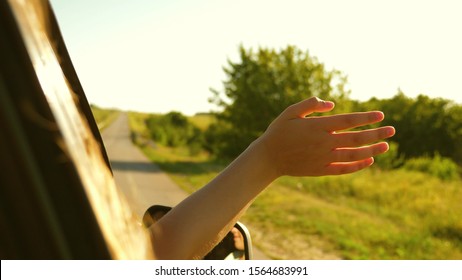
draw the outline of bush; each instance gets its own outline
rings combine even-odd
[[[397,143],[395,142],[389,142],[389,151],[376,157],[375,158],[375,164],[382,169],[389,170],[394,169],[399,167],[403,164],[404,160],[404,157],[399,155],[399,147]]]
[[[449,158],[441,157],[437,152],[434,157],[423,156],[425,157],[412,158],[408,160],[404,163],[404,169],[418,171],[430,174],[443,180],[456,180],[460,178],[458,172],[459,166]]]
[[[213,124],[208,127],[204,134],[204,149],[209,152],[217,158],[229,160],[234,158],[245,150],[253,140],[257,138],[259,135],[246,132],[236,133],[236,131],[232,129],[230,124],[225,122],[220,121]]]
[[[146,125],[150,133],[150,137],[155,141],[160,144],[171,147],[175,147],[186,146],[191,147],[191,152],[198,154],[198,149],[202,144],[203,140],[200,130],[196,126],[189,122],[189,120],[179,112],[171,112],[167,114],[159,116],[150,116],[146,121]]]

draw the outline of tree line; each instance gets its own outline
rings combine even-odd
[[[420,95],[416,98],[407,97],[400,89],[393,98],[383,99],[373,98],[364,102],[352,100],[347,89],[347,78],[340,71],[326,69],[325,65],[307,52],[291,46],[278,50],[266,48],[245,49],[242,45],[239,49],[239,61],[229,61],[223,69],[226,74],[222,92],[211,88],[212,94],[210,101],[221,109],[213,114],[216,120],[205,132],[201,132],[178,113],[172,113],[163,117],[163,121],[150,119],[146,122],[152,131],[153,139],[169,144],[183,142],[196,147],[200,146],[214,156],[220,158],[234,158],[239,154],[254,140],[263,133],[272,120],[278,116],[287,106],[313,96],[336,102],[335,113],[370,110],[379,110],[384,112],[386,117],[382,125],[392,125],[398,131],[391,141],[392,150],[380,161],[383,168],[395,168],[404,167],[418,169],[439,169],[443,164],[443,169],[449,169],[451,174],[457,174],[462,162],[462,106],[449,100]],[[159,126],[172,126],[177,128],[159,128]],[[163,130],[160,137],[155,131]]]

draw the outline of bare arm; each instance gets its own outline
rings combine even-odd
[[[262,190],[277,178],[284,175],[303,176],[337,175],[356,172],[373,164],[373,156],[386,152],[389,144],[383,142],[367,145],[392,136],[396,131],[391,127],[381,127],[375,129],[351,132],[338,132],[348,129],[381,121],[384,117],[382,112],[367,112],[318,117],[305,117],[314,112],[326,112],[332,110],[335,105],[331,102],[326,102],[316,98],[310,98],[287,108],[268,128],[266,132],[249,146],[246,150],[212,181],[186,199],[150,228],[153,242],[153,249],[157,258],[168,259],[184,259],[199,258],[206,254],[232,227],[240,216]]]

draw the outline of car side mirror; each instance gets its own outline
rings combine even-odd
[[[202,259],[207,260],[249,260],[253,258],[252,244],[250,234],[247,228],[244,224],[237,222],[229,233]],[[171,207],[159,205],[154,205],[147,209],[143,217],[143,224],[145,227],[149,227],[160,219],[173,208]]]

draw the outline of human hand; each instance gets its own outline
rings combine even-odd
[[[384,142],[366,145],[395,135],[395,129],[391,126],[359,131],[342,131],[349,129],[379,122],[384,119],[384,114],[378,111],[354,113],[315,117],[306,117],[315,112],[328,112],[334,108],[334,102],[325,101],[312,97],[289,107],[273,121],[259,141],[263,144],[277,175],[306,176],[336,175],[356,172],[373,164],[373,157],[388,151],[388,143]]]

